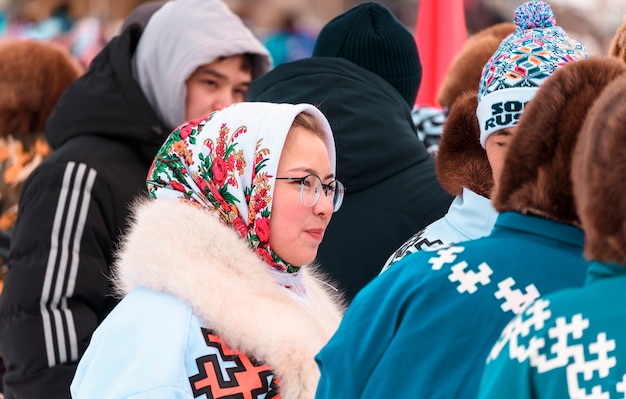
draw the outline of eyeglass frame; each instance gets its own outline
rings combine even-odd
[[[321,195],[321,191],[323,190],[326,198],[328,198],[328,193],[329,189],[334,194],[331,200],[333,200],[333,213],[338,211],[341,207],[345,193],[345,186],[340,181],[336,179],[326,184],[324,184],[319,176],[313,173],[311,173],[303,177],[276,177],[275,180],[284,180],[298,182],[300,183],[300,197],[303,204],[308,207],[312,207],[316,205]],[[316,192],[316,197],[312,204],[307,204],[304,199],[305,181],[309,176],[314,176],[320,183],[321,190]],[[341,195],[336,205],[333,199],[339,192]],[[334,190],[330,185],[334,183],[336,186]],[[337,191],[339,187],[341,187],[341,191]]]

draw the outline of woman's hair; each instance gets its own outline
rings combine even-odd
[[[301,127],[310,131],[314,133],[318,137],[325,141],[325,132],[322,125],[318,119],[309,114],[305,112],[300,112],[295,118],[290,128],[290,130],[297,127]]]

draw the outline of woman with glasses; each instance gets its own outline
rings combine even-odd
[[[311,266],[332,215],[341,206],[345,187],[335,179],[335,147],[328,121],[318,109],[306,104],[241,103],[180,126],[169,137],[157,155],[146,180],[152,201],[136,204],[130,229],[117,255],[115,285],[123,299],[97,329],[79,365],[70,390],[74,398],[168,397],[172,398],[217,397],[313,398],[320,373],[313,358],[338,327],[342,311],[341,299]]]

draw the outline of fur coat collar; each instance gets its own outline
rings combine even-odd
[[[163,200],[141,202],[135,207],[133,223],[118,252],[115,268],[115,282],[117,291],[122,295],[139,286],[172,294],[189,304],[197,315],[230,347],[265,362],[281,380],[281,397],[286,398],[313,398],[319,378],[319,373],[314,357],[335,331],[340,321],[342,309],[339,299],[326,291],[327,285],[308,266],[302,267],[303,282],[309,291],[309,301],[306,306],[285,288],[275,282],[268,267],[236,232],[202,209],[187,204]]]

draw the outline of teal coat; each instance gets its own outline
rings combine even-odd
[[[322,373],[316,398],[384,398],[475,399],[487,355],[506,324],[529,303],[540,295],[564,288],[583,285],[588,262],[582,257],[583,231],[574,226],[512,212],[504,212],[498,216],[494,229],[489,236],[436,250],[416,252],[405,257],[366,286],[349,307],[338,330],[316,358]]]
[[[557,399],[562,398],[624,398],[626,394],[626,304],[626,267],[613,264],[594,263],[590,266],[586,285],[582,288],[573,288],[546,296],[536,301],[505,328],[500,339],[491,351],[481,384],[479,397],[516,399],[543,398]]]

